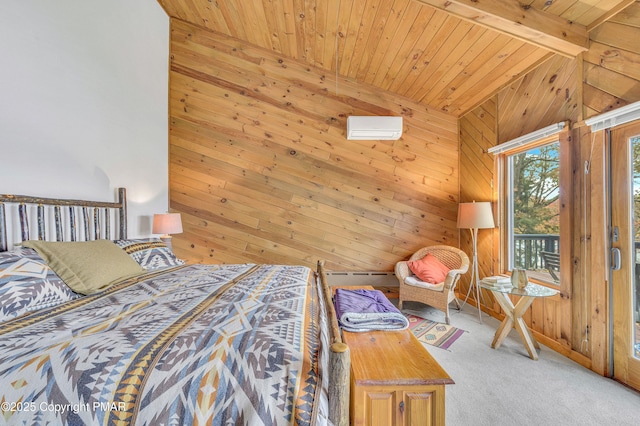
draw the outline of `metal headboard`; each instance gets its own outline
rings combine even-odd
[[[127,238],[127,219],[126,188],[118,188],[117,193],[118,202],[103,202],[82,200],[46,198],[29,196],[6,194],[0,194],[0,251],[5,251],[9,249],[7,238],[8,234],[7,219],[10,218],[9,225],[15,224],[7,214],[4,204],[18,204],[19,225],[21,242],[30,239],[29,221],[30,217],[28,205],[36,205],[37,239],[42,240],[47,240],[47,232],[46,227],[49,222],[53,223],[55,228],[55,241],[64,241],[67,234],[69,241],[111,239],[111,228],[112,218],[119,226],[119,233],[117,238],[123,239]],[[65,227],[63,207],[68,207],[68,228]],[[80,212],[81,220],[76,220],[76,209]],[[51,208],[53,212],[53,221],[46,220],[50,217]],[[83,234],[80,229],[79,221],[83,224]]]

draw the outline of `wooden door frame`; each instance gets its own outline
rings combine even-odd
[[[640,123],[636,122],[611,130],[609,138],[610,174],[610,196],[609,200],[610,212],[610,247],[620,249],[621,253],[621,266],[619,271],[610,270],[610,336],[611,370],[613,378],[634,388],[640,390],[640,360],[635,359],[632,353],[634,340],[634,321],[629,321],[633,311],[633,288],[635,262],[633,232],[632,195],[628,197],[616,198],[617,194],[631,194],[633,187],[631,176],[633,166],[629,160],[631,152],[629,146],[625,158],[613,154],[619,153],[618,145],[622,144],[635,134],[640,135]],[[613,226],[619,226],[617,241],[613,236]]]

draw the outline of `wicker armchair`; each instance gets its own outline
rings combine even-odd
[[[461,275],[468,271],[470,261],[467,255],[462,251],[456,248],[449,246],[440,245],[422,248],[411,256],[408,261],[402,261],[397,263],[395,267],[395,274],[399,282],[399,308],[402,309],[403,301],[415,301],[427,304],[444,312],[446,323],[450,324],[449,311],[449,303],[455,300],[458,310],[460,306],[455,296],[454,289]],[[435,286],[419,282],[412,284],[406,284],[406,278],[414,276],[408,266],[407,262],[421,259],[429,253],[434,256],[450,269],[443,284]]]

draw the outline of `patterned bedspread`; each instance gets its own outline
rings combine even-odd
[[[318,357],[320,348],[319,325],[320,316],[319,297],[312,270],[299,266],[253,265],[191,265],[148,277],[139,282],[118,284],[99,294],[85,297],[0,325],[0,399],[2,406],[0,424],[46,425],[50,424],[90,425],[99,424],[174,425],[197,424],[232,425],[264,425],[311,424],[314,413],[319,386]]]

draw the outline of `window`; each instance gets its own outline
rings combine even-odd
[[[550,143],[520,149],[516,152],[504,154],[506,181],[503,204],[506,229],[506,248],[507,269],[521,268],[526,270],[528,277],[552,284],[559,284],[560,280],[559,270],[560,236],[560,210],[559,206],[560,170],[560,144],[557,140]]]
[[[632,282],[633,313],[632,311],[634,327],[636,331],[633,335],[633,345],[635,358],[640,359],[640,135],[629,139],[631,146],[632,166],[633,228],[633,237],[634,257],[633,268],[634,278]]]

